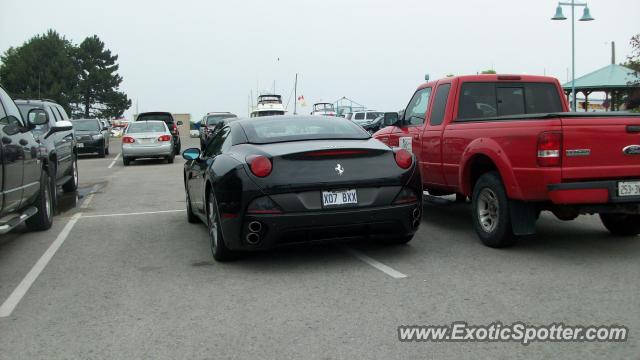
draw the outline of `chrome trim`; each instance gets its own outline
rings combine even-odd
[[[39,185],[39,182],[34,182],[23,186],[8,190],[1,192],[0,193],[1,194],[7,194],[15,191],[22,190],[31,186],[35,185]]]
[[[624,147],[622,150],[625,155],[640,155],[640,145],[631,145]]]
[[[569,157],[588,156],[592,155],[591,154],[591,149],[570,149],[566,150],[566,156]]]

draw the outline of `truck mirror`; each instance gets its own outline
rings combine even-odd
[[[394,112],[388,112],[384,114],[384,119],[383,121],[385,126],[393,126],[397,124],[399,119],[398,114]]]

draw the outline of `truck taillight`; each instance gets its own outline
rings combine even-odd
[[[177,124],[172,124],[171,131],[172,134],[176,135],[178,131],[178,129],[176,125]]]
[[[539,133],[537,145],[537,162],[539,166],[544,167],[560,166],[562,162],[561,152],[562,150],[562,133],[557,131],[553,131],[549,132]]]
[[[130,144],[135,142],[135,139],[133,137],[129,136],[125,136],[122,138],[122,142],[125,143]]]

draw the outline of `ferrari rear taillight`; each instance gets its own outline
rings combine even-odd
[[[561,154],[562,142],[562,133],[558,131],[551,131],[549,132],[543,132],[539,134],[537,145],[537,162],[539,166],[544,167],[560,166],[562,162]]]
[[[125,136],[122,138],[122,142],[128,144],[134,143],[135,141],[135,139],[133,137],[129,136]]]
[[[252,173],[256,176],[261,177],[266,177],[271,173],[272,169],[272,164],[270,159],[265,156],[261,155],[250,155],[246,157],[246,161],[250,168]]]
[[[407,169],[412,166],[413,159],[412,154],[407,151],[408,150],[402,149],[398,149],[394,151],[395,160],[398,166],[403,169]]]
[[[161,135],[158,139],[158,141],[162,142],[166,142],[171,141],[171,136],[169,135]]]

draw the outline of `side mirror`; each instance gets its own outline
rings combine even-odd
[[[109,127],[107,126],[105,126],[101,129],[104,130],[109,130]]]
[[[399,118],[398,113],[392,112],[388,112],[384,114],[384,118],[383,122],[385,126],[393,126],[399,123]]]
[[[177,125],[179,126],[184,124],[183,123],[182,121],[177,121]]]
[[[29,111],[27,119],[29,124],[36,126],[40,125],[44,125],[48,123],[48,117],[46,113],[43,109],[39,109],[37,108]]]
[[[54,124],[50,129],[48,133],[45,135],[45,139],[47,138],[54,133],[58,132],[67,131],[73,130],[73,126],[72,122],[62,120],[64,121],[59,121]]]
[[[6,135],[11,136],[15,135],[22,131],[23,129],[19,119],[13,115],[9,115],[0,119],[0,125],[4,125],[3,131]]]
[[[201,151],[197,148],[190,148],[183,151],[182,155],[185,160],[195,160],[199,158],[201,154]]]

